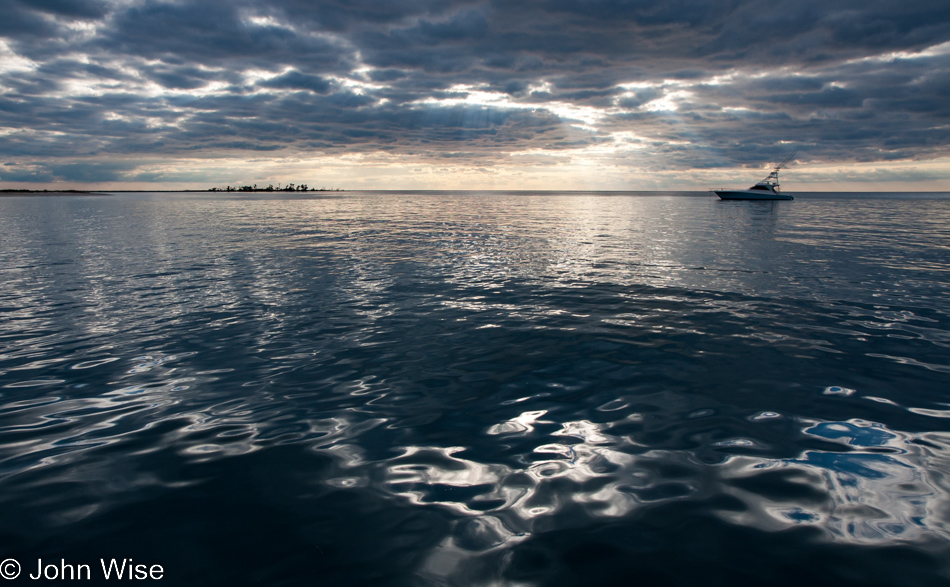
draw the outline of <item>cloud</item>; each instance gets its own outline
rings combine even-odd
[[[291,71],[281,75],[259,82],[258,86],[271,88],[301,90],[305,90],[320,94],[327,94],[333,85],[332,82],[319,76],[304,74],[297,71]]]
[[[103,162],[92,161],[77,163],[36,163],[24,166],[19,165],[0,169],[0,180],[14,182],[44,182],[61,181],[90,183],[111,182],[128,179],[129,172],[137,168],[138,164],[134,162],[114,161]]]
[[[120,181],[135,175],[127,160],[196,156],[225,159],[255,153],[384,154],[410,162],[444,158],[479,166],[527,153],[521,161],[550,160],[535,153],[594,158],[606,165],[661,170],[681,170],[760,165],[801,145],[811,160],[824,162],[922,160],[945,157],[950,143],[950,4],[928,0],[903,5],[886,0],[778,3],[762,0],[527,0],[523,2],[406,0],[376,1],[233,0],[108,2],[104,1],[13,0],[0,4],[0,54],[9,66],[0,68],[0,156],[21,164],[2,181]],[[175,174],[142,172],[135,180],[163,181]],[[622,158],[635,145],[637,158]]]

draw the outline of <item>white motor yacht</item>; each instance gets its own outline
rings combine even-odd
[[[770,173],[768,177],[747,189],[741,190],[732,190],[723,188],[712,190],[723,200],[793,200],[794,198],[790,195],[780,193],[780,188],[778,176],[779,170],[787,164],[797,153],[797,151],[790,155]]]

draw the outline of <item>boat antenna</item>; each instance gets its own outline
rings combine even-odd
[[[783,160],[775,169],[775,171],[778,171],[791,161],[800,150],[801,149],[796,149],[792,153]]]
[[[778,175],[779,170],[781,169],[792,160],[799,151],[798,148],[789,155],[777,166],[773,170],[768,177],[761,182],[760,183],[768,185],[773,185],[777,189],[779,180]]]

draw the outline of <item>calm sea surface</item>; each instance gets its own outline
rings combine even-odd
[[[162,566],[165,585],[946,585],[950,580],[950,194],[800,195],[793,202],[722,202],[705,194],[491,193],[346,192],[298,195],[131,194],[0,198],[0,558],[20,561],[25,583],[41,564],[89,564],[94,583],[103,557]]]

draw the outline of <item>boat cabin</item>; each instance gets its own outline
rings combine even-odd
[[[767,191],[771,193],[779,193],[778,169],[776,169],[765,179],[750,187],[749,190],[756,191]]]

